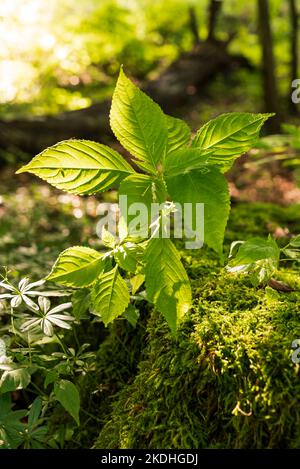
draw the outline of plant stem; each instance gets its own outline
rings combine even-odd
[[[63,351],[68,357],[69,353],[66,348],[64,344],[57,333],[55,331],[55,335],[59,343],[62,348]]]

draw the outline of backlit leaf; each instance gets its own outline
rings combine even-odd
[[[112,187],[118,186],[122,179],[134,172],[133,168],[129,165],[121,155],[107,146],[94,142],[86,140],[67,140],[50,147],[32,159],[30,163],[18,170],[17,173],[28,172],[32,173],[56,187],[67,192],[77,194],[91,194],[108,190]]]

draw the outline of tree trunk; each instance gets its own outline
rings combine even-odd
[[[194,40],[194,45],[196,45],[200,43],[199,30],[198,25],[198,21],[195,9],[195,7],[191,6],[189,8],[189,19],[190,27]]]
[[[295,0],[289,0],[289,4],[290,22],[291,28],[290,55],[291,59],[290,60],[290,82],[288,98],[290,104],[290,108],[291,112],[297,114],[298,110],[297,104],[292,101],[291,96],[291,85],[294,80],[298,78],[298,41],[299,39],[298,34],[298,30],[299,22],[298,13]]]
[[[223,0],[210,0],[210,2],[208,12],[208,33],[207,40],[210,41],[216,41],[216,28],[218,19],[221,9]]]
[[[279,99],[275,74],[275,64],[273,52],[273,42],[270,21],[269,5],[268,0],[258,0],[258,23],[259,33],[262,51],[262,71],[263,85],[265,108],[265,112],[273,112],[277,114],[267,122],[268,127],[271,132],[276,133],[280,132],[280,112]]]

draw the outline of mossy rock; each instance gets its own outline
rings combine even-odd
[[[198,251],[183,252],[183,260],[191,279],[194,295],[194,308],[175,339],[171,336],[163,318],[153,310],[148,320],[146,333],[134,360],[139,360],[132,369],[132,375],[125,373],[111,397],[107,411],[103,417],[103,405],[100,406],[102,419],[100,433],[95,443],[94,448],[300,448],[300,383],[299,366],[292,363],[291,342],[300,337],[300,276],[296,264],[283,267],[278,278],[290,284],[295,291],[288,293],[279,293],[277,298],[267,289],[254,289],[246,277],[234,277],[226,273],[215,255],[208,250]],[[299,219],[299,207],[281,208],[270,205],[255,204],[234,207],[227,235],[227,250],[231,240],[246,239],[253,235],[266,235],[270,225],[290,228],[294,233],[300,232]],[[122,352],[112,349],[107,359],[110,375],[105,377],[106,382],[113,381],[124,361],[119,354],[129,355],[125,347]],[[116,354],[119,358],[111,366],[112,354]],[[100,367],[105,370],[105,359]]]

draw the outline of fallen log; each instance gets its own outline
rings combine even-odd
[[[108,116],[110,105],[110,101],[103,102],[94,104],[87,108],[79,110],[65,112],[55,116],[36,117],[29,119],[16,119],[9,121],[0,121],[0,155],[2,150],[14,151],[17,147],[26,153],[33,154],[37,153],[44,148],[64,139],[75,138],[91,139],[96,141],[107,142],[112,139]],[[149,82],[143,87],[144,91],[160,104],[165,112],[178,114],[178,109],[182,106],[186,107],[195,102],[195,95],[201,93],[203,87],[219,72],[223,73],[237,67],[251,67],[245,58],[230,55],[227,51],[227,43],[212,41],[207,41],[196,45],[193,51],[183,55],[169,66],[157,79]]]

